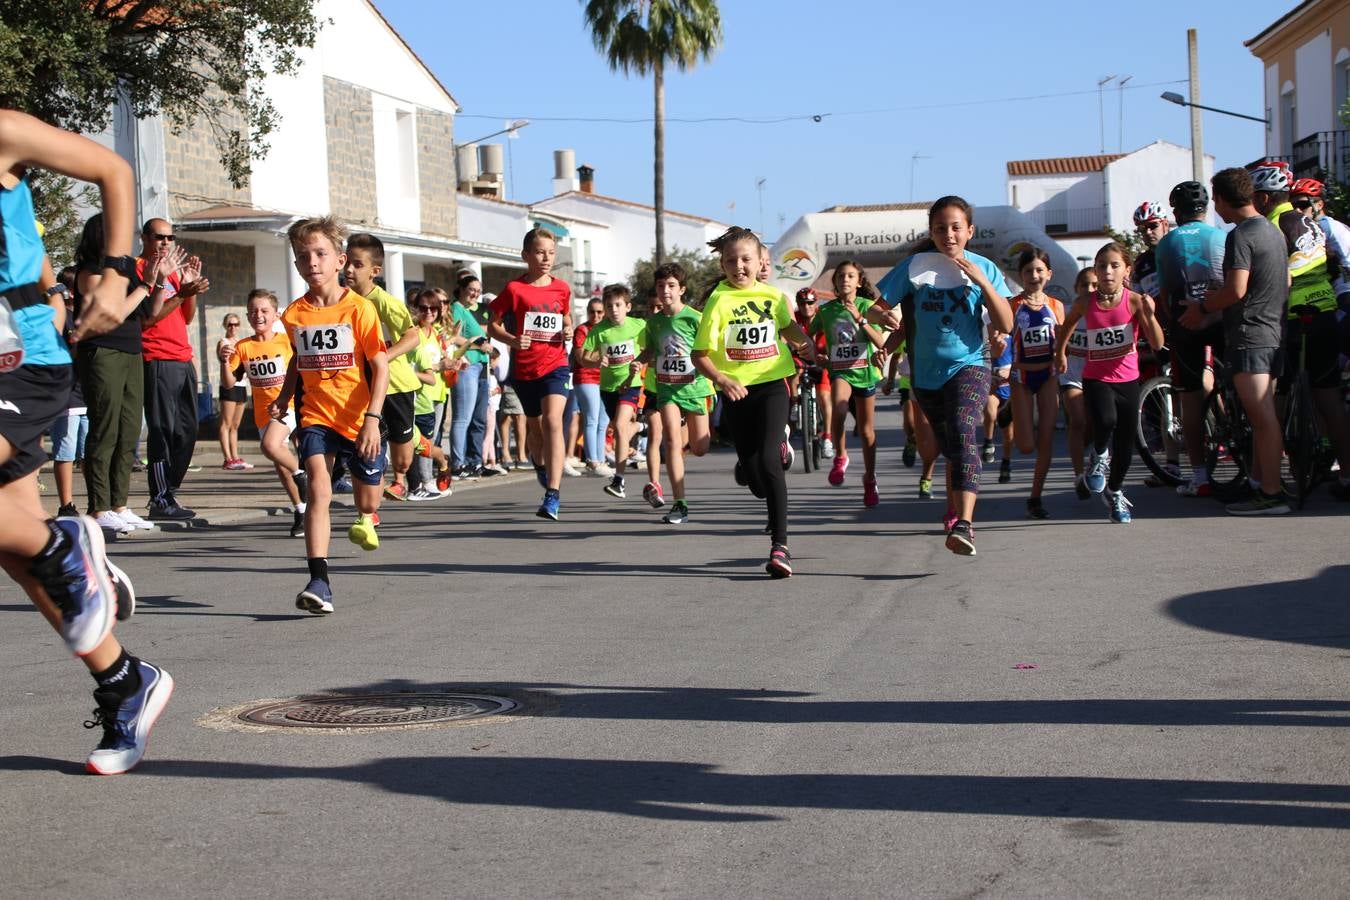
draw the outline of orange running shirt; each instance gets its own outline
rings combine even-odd
[[[252,391],[254,420],[261,433],[270,420],[268,408],[279,395],[283,386],[287,369],[294,351],[286,334],[274,333],[264,340],[252,335],[238,342],[227,364],[228,368],[237,374],[242,369],[247,376]]]
[[[303,389],[299,411],[299,426],[321,425],[352,441],[359,435],[369,403],[370,395],[366,363],[368,358],[384,350],[379,319],[373,303],[348,289],[339,302],[331,306],[316,306],[303,296],[292,303],[283,311],[281,318],[295,353],[295,358]]]

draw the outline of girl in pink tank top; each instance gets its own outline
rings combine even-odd
[[[1110,521],[1123,524],[1131,522],[1130,504],[1121,490],[1131,460],[1135,435],[1138,429],[1139,383],[1137,340],[1141,333],[1156,351],[1164,345],[1164,334],[1154,315],[1153,300],[1146,295],[1128,291],[1131,258],[1128,250],[1114,241],[1099,249],[1095,263],[1099,289],[1075,301],[1059,331],[1056,347],[1057,370],[1067,371],[1067,344],[1079,319],[1084,320],[1087,337],[1087,358],[1083,372],[1083,390],[1088,414],[1093,426],[1093,445],[1086,471],[1079,479],[1090,492],[1100,494],[1110,513]]]

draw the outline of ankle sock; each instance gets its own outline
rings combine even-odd
[[[100,691],[114,694],[124,699],[134,694],[141,687],[141,678],[137,665],[137,659],[129,655],[124,648],[113,664],[103,671],[91,673]]]
[[[328,562],[327,558],[308,558],[307,563],[310,575],[312,579],[317,579],[329,583]]]

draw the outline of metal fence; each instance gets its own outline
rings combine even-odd
[[[1316,132],[1293,144],[1292,154],[1266,156],[1249,164],[1249,168],[1264,162],[1280,161],[1288,164],[1295,178],[1315,178],[1324,182],[1332,181],[1343,183],[1350,179],[1350,130]]]

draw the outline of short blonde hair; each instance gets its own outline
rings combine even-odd
[[[275,293],[267,289],[261,288],[255,288],[249,294],[246,302],[250,303],[256,299],[260,299],[265,300],[270,303],[274,311],[278,309],[278,299]]]
[[[287,237],[293,249],[316,234],[320,234],[331,242],[337,253],[344,253],[347,236],[347,230],[336,217],[330,216],[312,217],[295,222],[288,230]]]

